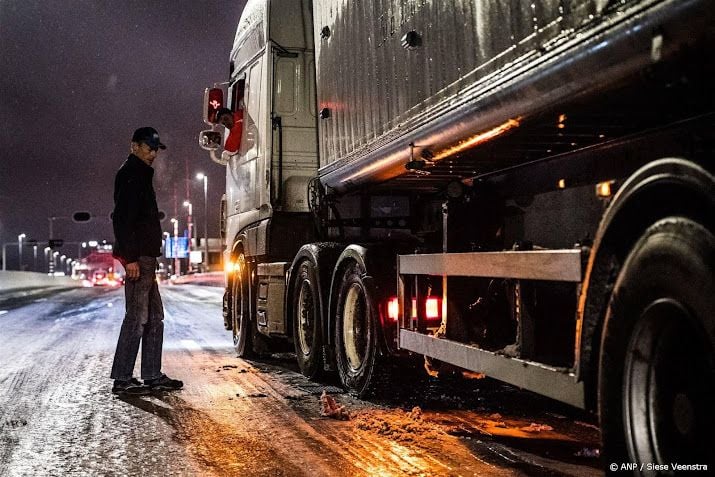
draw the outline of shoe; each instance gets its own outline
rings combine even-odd
[[[131,379],[127,381],[119,380],[115,380],[112,389],[112,393],[119,395],[132,395],[136,396],[149,394],[150,390],[149,387],[143,384],[135,378],[131,378]]]
[[[169,377],[163,374],[158,378],[144,381],[144,384],[152,390],[178,390],[183,388],[183,382],[179,380],[169,378]]]

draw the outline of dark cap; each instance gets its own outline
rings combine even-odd
[[[216,111],[215,118],[217,122],[220,118],[220,117],[226,114],[233,115],[233,111],[230,109],[223,107]]]
[[[150,148],[155,149],[166,149],[166,146],[160,142],[159,135],[155,129],[151,127],[142,127],[135,131],[132,137],[132,142],[138,143],[143,143],[147,144]]]

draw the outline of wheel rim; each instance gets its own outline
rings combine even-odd
[[[685,307],[674,299],[662,299],[654,302],[646,308],[637,322],[626,351],[624,374],[623,406],[626,435],[630,437],[627,443],[630,456],[635,462],[666,463],[703,452],[700,448],[709,438],[703,424],[712,421],[712,411],[709,404],[703,400],[712,397],[712,352],[703,341],[702,336]]]
[[[298,337],[299,348],[301,353],[306,356],[310,355],[313,345],[313,334],[315,326],[313,300],[314,299],[310,280],[303,280],[300,289],[297,301]]]
[[[363,289],[357,284],[352,284],[346,294],[343,317],[343,326],[342,333],[345,355],[347,363],[352,370],[358,370],[363,363],[366,352],[366,343],[365,335],[367,320],[367,310],[365,296]]]

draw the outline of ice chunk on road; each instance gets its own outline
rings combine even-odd
[[[339,405],[332,396],[328,395],[324,389],[320,397],[321,407],[321,416],[334,418],[340,420],[349,420],[350,416],[344,405]]]

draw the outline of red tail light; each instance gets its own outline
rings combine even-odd
[[[388,312],[388,317],[393,320],[398,320],[399,316],[399,302],[397,297],[391,297],[388,302],[387,306]]]
[[[425,318],[430,319],[436,319],[440,318],[441,314],[441,302],[440,298],[434,297],[427,297],[425,300]]]

